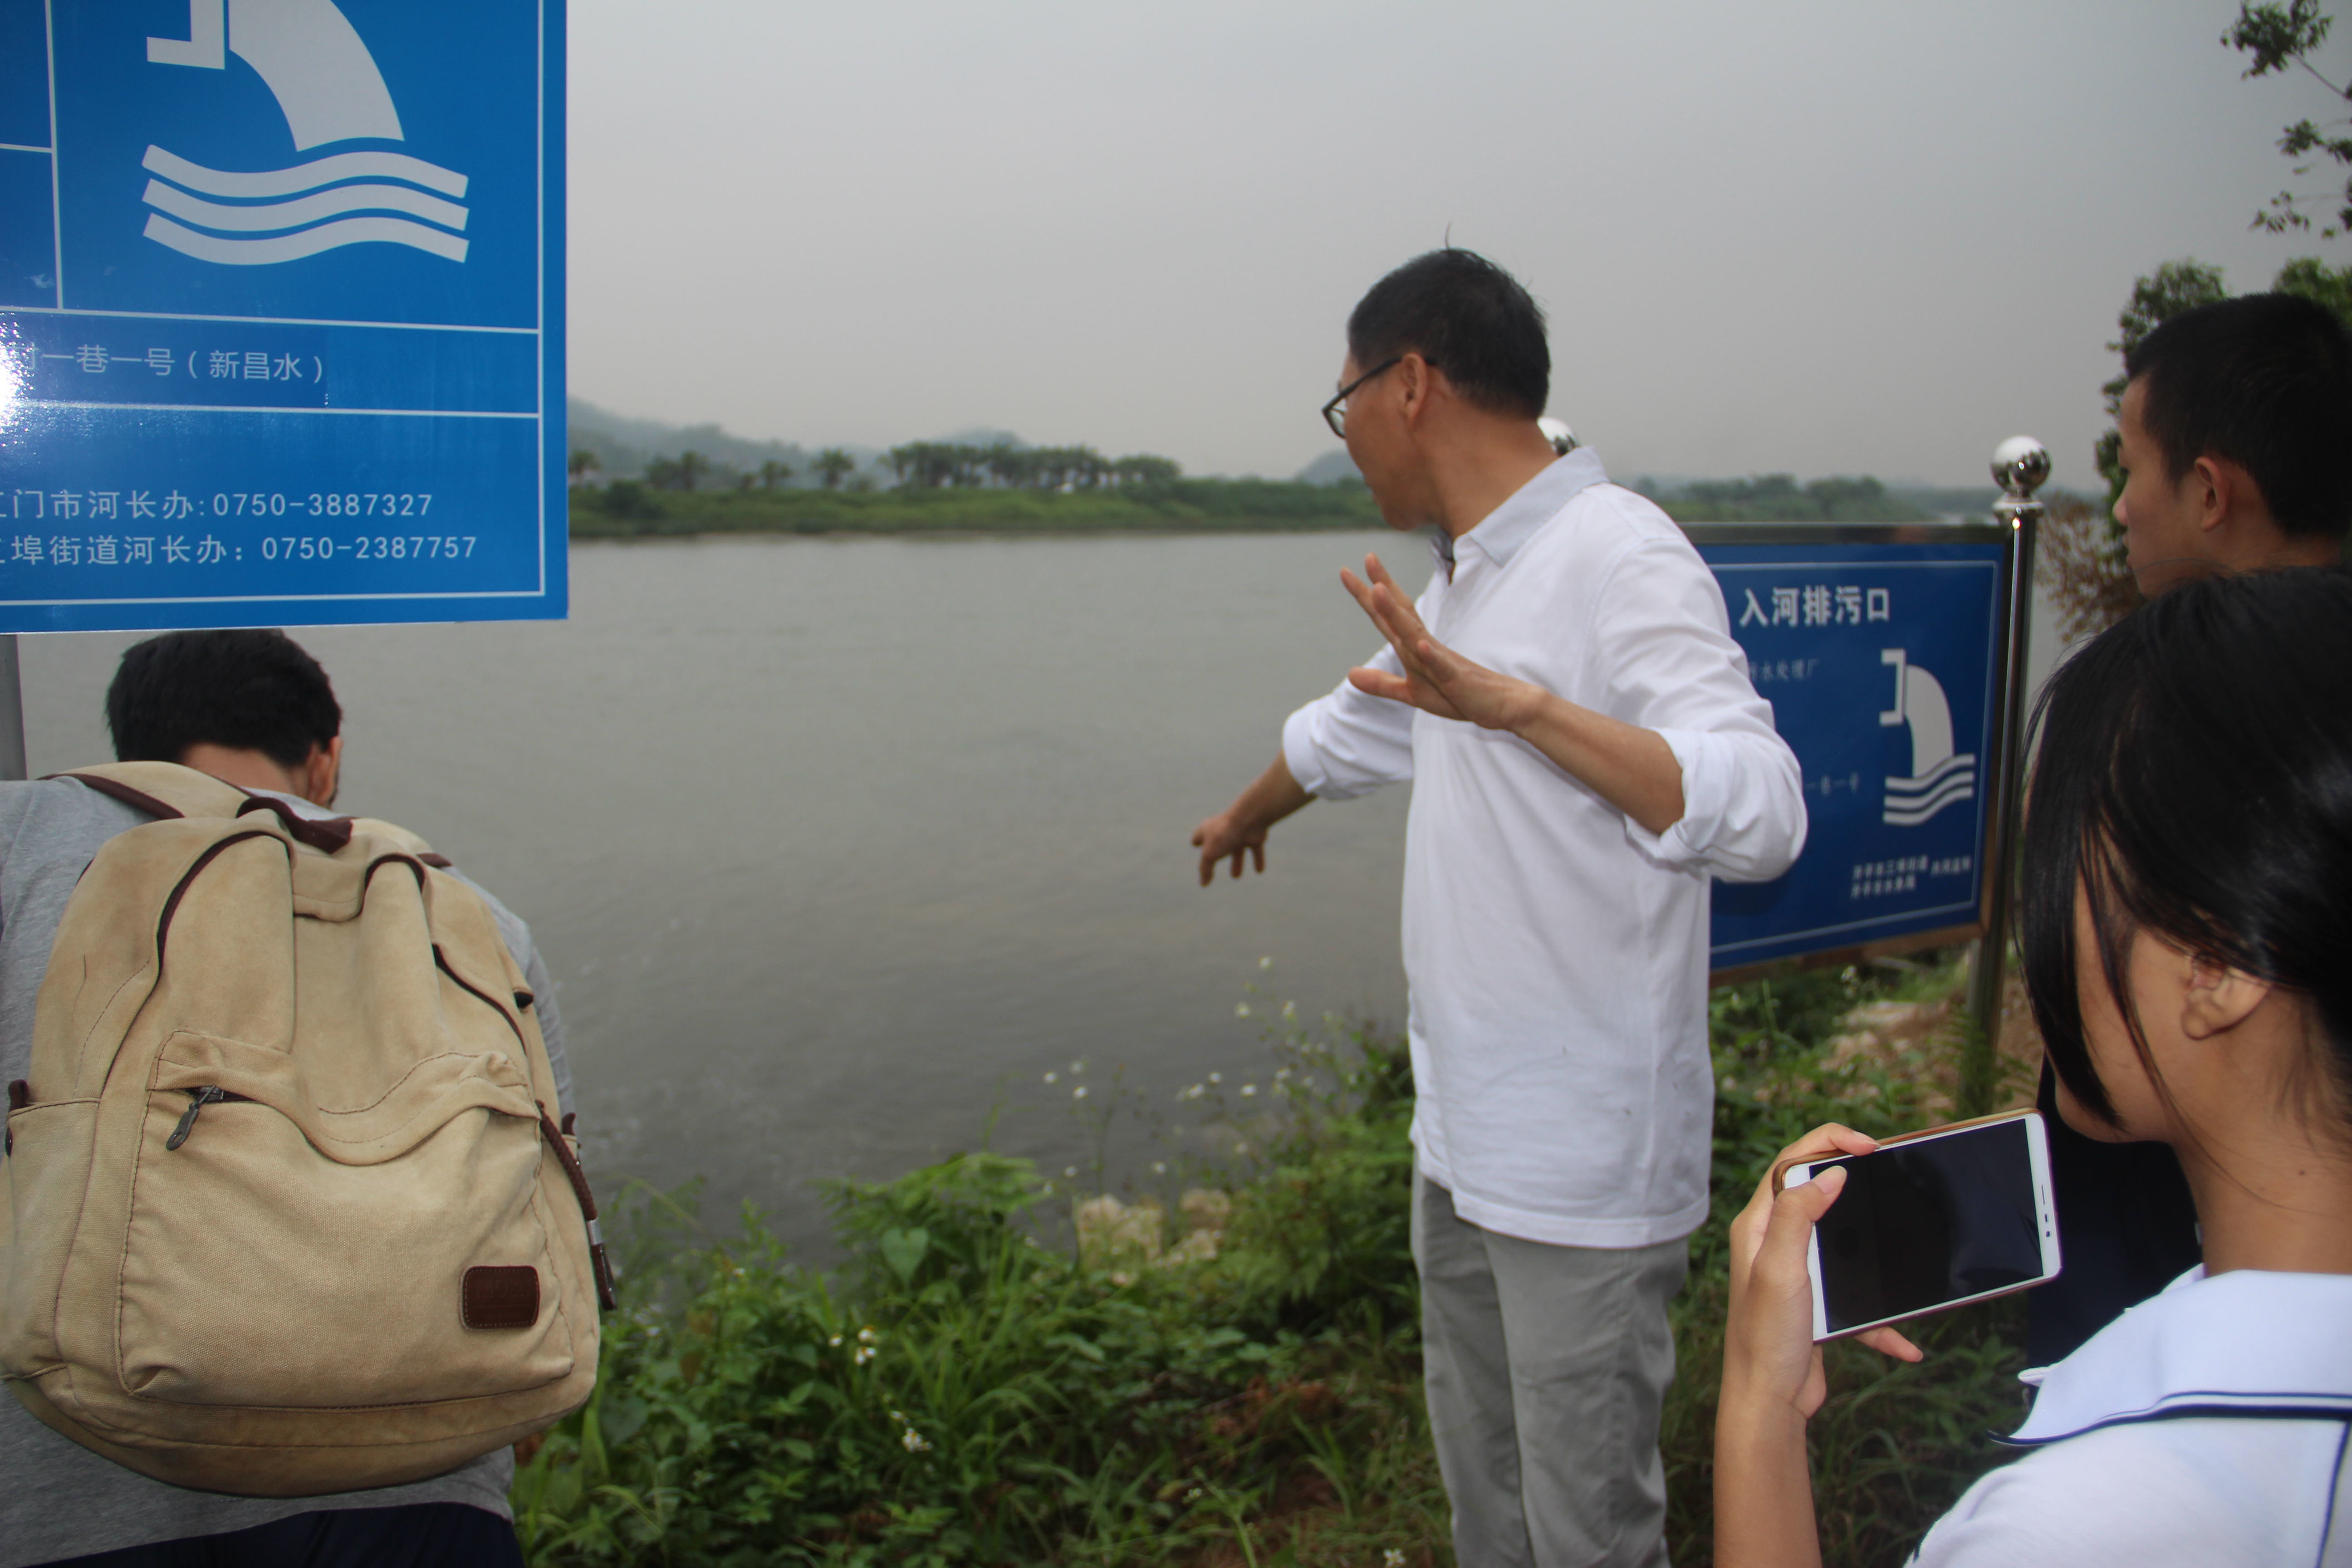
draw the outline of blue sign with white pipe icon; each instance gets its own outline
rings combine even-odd
[[[566,607],[562,321],[562,8],[533,0],[0,0],[0,631],[559,617]]]
[[[1776,728],[1799,758],[1808,812],[1808,843],[1790,871],[1767,884],[1717,883],[1712,889],[1712,967],[1727,971],[1786,958],[1853,950],[1969,926],[1981,919],[1990,815],[1997,792],[2009,607],[2005,544],[1910,539],[1872,542],[1725,544],[1717,528],[1698,548],[1715,574],[1758,693],[1772,703]]]

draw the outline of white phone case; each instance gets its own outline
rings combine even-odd
[[[2036,1211],[2035,1226],[2040,1242],[2042,1270],[2037,1278],[1991,1290],[1939,1302],[1921,1310],[1829,1331],[1817,1231],[1808,1241],[1808,1272],[1811,1285],[1813,1338],[1816,1342],[1853,1335],[1878,1327],[2012,1293],[2047,1281],[2058,1274],[2062,1262],[2052,1193],[2046,1125],[2038,1111],[2026,1110],[1976,1119],[1880,1141],[1880,1150],[1957,1136],[2012,1121],[2024,1121]],[[1776,1184],[1783,1188],[1811,1180],[1817,1164],[1836,1157],[1825,1157],[1823,1162],[1794,1162],[1781,1168]]]

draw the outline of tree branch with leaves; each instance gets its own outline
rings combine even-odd
[[[2315,0],[2242,0],[2240,16],[2221,42],[2252,58],[2242,77],[2251,79],[2298,68],[2325,88],[2339,104],[2352,104],[2352,81],[2339,84],[2322,72],[2310,58],[2326,41],[2333,21]],[[2307,118],[2285,128],[2278,143],[2282,154],[2297,162],[2293,172],[2298,177],[2308,177],[2325,160],[2347,170],[2339,209],[2319,230],[2324,239],[2352,232],[2352,119],[2339,117],[2322,123]],[[2305,204],[2340,199],[2336,193],[2297,192],[2280,191],[2254,218],[2252,226],[2278,234],[2314,226]]]

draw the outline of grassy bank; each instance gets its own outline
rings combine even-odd
[[[573,538],[676,536],[727,532],[834,533],[1191,531],[1257,531],[1380,527],[1378,512],[1363,487],[1233,479],[1179,479],[1166,483],[1061,491],[962,487],[896,489],[859,491],[800,489],[660,491],[630,481],[576,489],[571,497]]]
[[[1108,1204],[989,1153],[963,1155],[884,1185],[843,1185],[833,1201],[848,1262],[827,1275],[795,1268],[755,1220],[723,1246],[694,1238],[674,1205],[640,1194],[629,1206],[624,1311],[608,1318],[604,1373],[594,1402],[539,1445],[519,1473],[513,1497],[534,1563],[1449,1564],[1445,1508],[1420,1400],[1416,1296],[1406,1233],[1411,1078],[1400,1047],[1360,1028],[1279,1037],[1263,1081],[1226,1100],[1220,1084],[1188,1090],[1196,1169],[1171,1151],[1166,1192]],[[1715,1214],[1694,1239],[1692,1284],[1674,1309],[1683,1367],[1665,1415],[1675,1557],[1707,1559],[1712,1409],[1725,1290],[1724,1229],[1771,1154],[1803,1128],[1834,1116],[1882,1132],[1944,1119],[1950,1040],[1839,1031],[1888,988],[1847,972],[1717,992],[1712,1007],[1718,1079]],[[1832,1347],[1832,1401],[1813,1434],[1828,1561],[1892,1563],[1995,1454],[1981,1436],[2019,1414],[2013,1308],[1998,1304],[1945,1318],[1926,1335],[1926,1364],[1901,1368],[1848,1346]],[[1910,980],[1930,997],[1952,985],[1945,973]]]

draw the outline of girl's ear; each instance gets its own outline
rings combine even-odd
[[[2181,994],[2181,1027],[2187,1037],[2202,1041],[2233,1029],[2253,1013],[2273,992],[2272,984],[2198,954],[2182,955],[2186,964],[2186,983]]]

